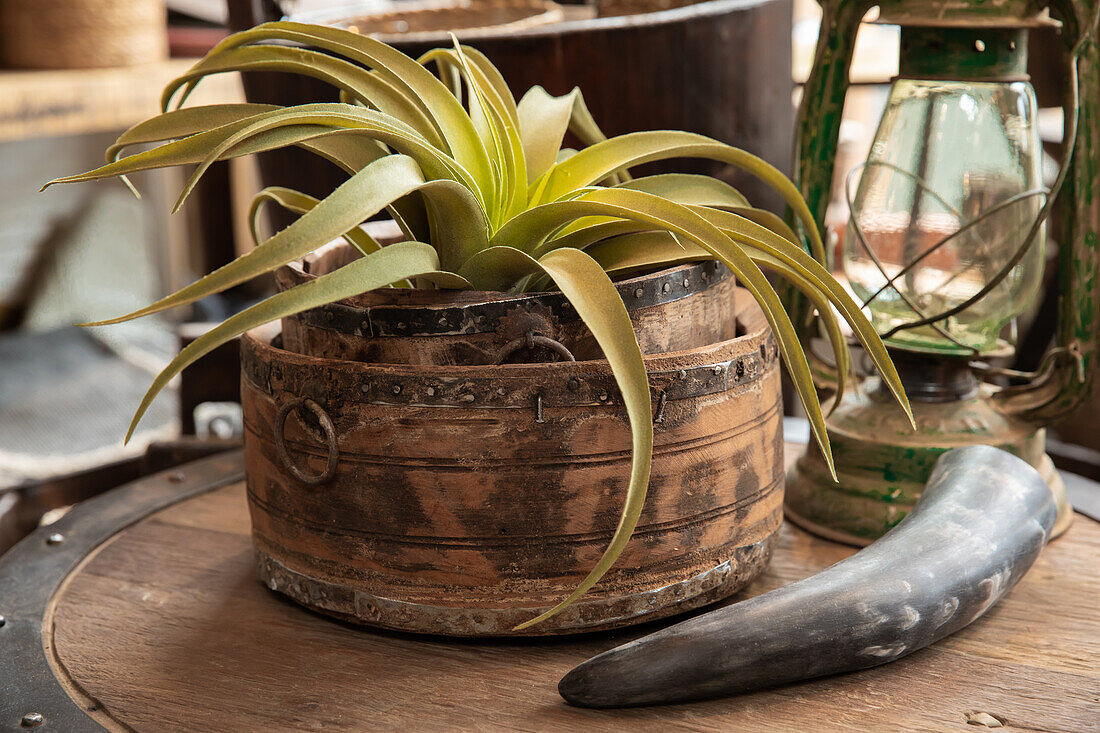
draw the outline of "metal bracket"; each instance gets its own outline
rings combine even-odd
[[[529,330],[524,336],[513,340],[502,347],[496,356],[493,363],[497,365],[503,364],[512,354],[523,348],[532,349],[537,346],[546,348],[556,353],[567,361],[573,362],[577,360],[569,349],[559,341]]]
[[[330,417],[324,409],[313,400],[305,397],[300,397],[283,404],[278,411],[274,425],[274,441],[278,455],[284,467],[300,482],[313,486],[323,485],[333,478],[338,461],[339,455],[334,425]],[[327,461],[325,469],[319,474],[312,475],[307,473],[292,462],[287,448],[284,433],[285,422],[291,413],[303,407],[313,413],[317,418],[322,428],[327,449]]]

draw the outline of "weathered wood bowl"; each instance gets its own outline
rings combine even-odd
[[[528,333],[558,342],[578,361],[602,358],[602,354],[586,326],[561,293],[508,294],[499,292],[426,290],[407,288],[385,288],[371,291],[282,319],[283,348],[312,356],[377,363],[427,365],[489,365],[504,361],[560,361],[563,353],[544,347],[527,348],[524,342]],[[621,281],[615,284],[629,312],[643,353],[650,354],[681,351],[735,338],[738,325],[729,308],[737,282],[720,262],[709,261],[675,267]],[[351,246],[342,243],[329,245],[307,259],[279,268],[275,279],[280,291],[303,284],[346,264],[359,255]]]
[[[248,496],[260,576],[265,583],[309,608],[347,620],[399,630],[461,636],[508,635],[514,626],[553,606],[582,580],[606,548],[620,516],[629,473],[631,440],[624,408],[606,361],[435,367],[373,364],[308,356],[277,348],[276,333],[256,331],[242,340],[242,380]],[[614,628],[686,611],[730,595],[757,576],[768,562],[781,521],[783,477],[781,396],[777,346],[759,307],[740,289],[728,304],[744,334],[709,346],[645,357],[654,404],[655,450],[649,492],[637,531],[611,572],[575,605],[523,634],[540,635]]]
[[[490,34],[502,34],[519,32],[543,25],[562,22],[564,15],[560,6],[549,0],[476,0],[407,0],[396,7],[382,6],[388,9],[349,16],[347,7],[295,14],[295,21],[326,24],[367,33],[388,40],[400,40],[406,42],[429,42],[441,46],[446,44],[448,32],[460,33],[464,40]]]

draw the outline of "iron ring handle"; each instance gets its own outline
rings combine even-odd
[[[317,486],[327,483],[334,477],[339,455],[334,425],[330,417],[320,405],[313,400],[305,397],[300,397],[283,404],[280,408],[275,419],[274,432],[276,451],[284,467],[299,481],[308,485]],[[327,447],[327,465],[320,474],[312,475],[305,472],[292,462],[286,446],[284,435],[284,425],[290,413],[303,407],[310,411],[317,417],[323,431]]]
[[[575,358],[568,348],[560,342],[529,330],[524,336],[513,340],[502,347],[494,360],[494,364],[500,365],[510,356],[521,348],[532,348],[537,345],[550,349],[567,361],[574,362]]]

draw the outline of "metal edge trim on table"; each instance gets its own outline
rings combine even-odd
[[[206,458],[134,481],[79,504],[57,522],[37,529],[0,558],[0,680],[4,680],[0,696],[0,731],[61,731],[69,733],[104,730],[56,678],[43,639],[44,618],[53,597],[64,580],[91,552],[119,532],[165,507],[243,479],[244,473],[243,453],[239,450]]]

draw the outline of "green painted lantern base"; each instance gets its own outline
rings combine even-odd
[[[1053,536],[1063,533],[1072,520],[1072,510],[1066,498],[1065,488],[1049,457],[1044,453],[1045,431],[997,411],[989,398],[990,392],[983,389],[968,397],[946,402],[912,402],[917,429],[913,430],[901,409],[889,398],[876,391],[868,395],[849,394],[827,421],[839,484],[833,481],[818,448],[812,443],[788,473],[785,492],[785,516],[808,531],[833,540],[860,546],[868,545],[902,520],[919,497],[938,457],[950,448],[978,444],[993,445],[1019,456],[1037,468],[1053,491],[1059,511]]]

